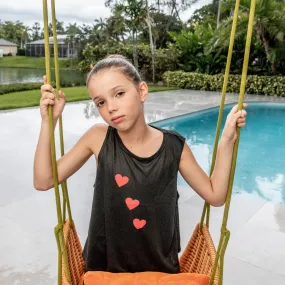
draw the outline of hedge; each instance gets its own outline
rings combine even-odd
[[[40,91],[40,88],[43,83],[17,83],[13,84],[6,84],[0,85],[0,95],[6,94],[14,92],[17,92],[31,90],[39,89]],[[79,82],[74,82],[76,83],[65,83],[61,84],[61,87],[68,87],[81,86],[83,85]],[[55,88],[55,83],[53,83],[52,84]]]
[[[163,80],[166,85],[176,87],[187,89],[203,90],[208,91],[220,91],[222,90],[224,74],[210,75],[197,73],[193,73],[181,71],[168,71],[163,74]],[[246,93],[249,94],[267,95],[274,96],[285,96],[285,76],[266,76],[248,75],[246,85]],[[240,87],[241,75],[229,75],[229,80],[227,88],[227,92],[232,93],[239,93]]]
[[[26,54],[26,50],[25,49],[21,49],[19,48],[17,52],[17,56],[25,56]]]
[[[163,80],[166,86],[176,87],[188,89],[211,91],[216,91],[220,92],[222,90],[223,80],[223,74],[214,75],[210,75],[198,73],[194,73],[179,71],[168,71],[163,74]],[[246,93],[251,94],[278,96],[285,96],[285,76],[267,76],[247,75]],[[0,85],[0,95],[15,92],[30,90],[40,89],[42,83],[20,83],[16,84],[8,84]],[[230,93],[239,93],[241,76],[239,75],[230,75],[227,90]],[[75,83],[70,83],[62,84],[62,87],[81,86],[80,81]],[[52,85],[55,86],[54,82]]]

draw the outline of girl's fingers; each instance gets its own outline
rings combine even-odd
[[[50,92],[54,92],[54,88],[50,85],[48,84],[44,84],[46,85],[42,85],[41,88],[41,92],[43,93],[44,92],[48,92],[46,91]]]
[[[234,114],[230,117],[230,121],[232,126],[235,127],[238,122],[238,121],[241,117],[241,111],[238,111],[238,112]]]
[[[230,114],[235,115],[233,114],[237,113],[238,109],[238,105],[235,105],[231,110],[229,114],[230,116]]]
[[[242,123],[246,121],[246,119],[244,118],[239,118],[237,122],[240,123]]]
[[[55,94],[51,93],[47,93],[46,98],[49,99],[55,100],[54,99],[56,98]]]
[[[55,101],[50,99],[44,99],[43,101],[43,105],[47,106],[50,105],[54,105],[55,103]]]
[[[238,111],[239,113],[238,106],[239,105],[236,105],[231,109],[230,114],[236,114]],[[244,108],[248,106],[248,104],[247,103],[243,103],[243,106]],[[244,110],[241,111],[246,113],[246,111]]]
[[[48,76],[44,75],[43,78],[44,85],[48,84],[47,83],[47,77]]]
[[[247,113],[245,110],[242,110],[241,117],[246,117]]]
[[[66,99],[65,94],[60,90],[58,93],[59,97],[65,101]]]
[[[42,99],[50,99],[54,100],[55,98],[55,94],[48,92],[44,92],[42,96]]]
[[[235,105],[231,110],[228,115],[228,121],[230,126],[236,128],[236,126],[240,127],[240,128],[245,126],[246,124],[246,119],[247,113],[244,109],[240,110],[238,110],[238,105]],[[247,103],[243,103],[243,106],[244,108],[248,106],[248,104]]]

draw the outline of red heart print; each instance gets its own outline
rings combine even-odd
[[[126,204],[129,209],[130,210],[131,210],[137,207],[138,205],[139,207],[140,202],[138,200],[134,200],[131,198],[126,198],[125,203],[126,201]]]
[[[127,184],[129,180],[130,179],[126,176],[122,176],[121,174],[117,174],[116,176],[115,174],[115,179],[118,186],[121,187]]]
[[[146,224],[146,220],[143,220],[135,219],[134,218],[133,223],[136,229],[140,229],[144,227]]]

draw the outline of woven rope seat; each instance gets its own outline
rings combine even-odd
[[[199,223],[197,224],[192,236],[180,258],[180,263],[181,273],[195,273],[209,276],[210,278],[216,255],[216,251],[210,234],[206,225],[203,225],[201,232],[200,230]],[[62,285],[76,285],[81,283],[82,281],[84,273],[84,263],[82,255],[82,249],[76,229],[73,223],[66,219],[63,229],[64,237],[70,270],[71,282],[67,280],[64,261],[62,259]],[[219,270],[217,270],[213,285],[218,285],[218,278]]]
[[[183,273],[189,272],[189,273],[193,272],[206,275],[211,276],[212,270],[216,256],[216,250],[211,236],[209,232],[208,227],[204,224],[201,231],[199,222],[196,226],[191,238],[186,247],[180,259],[180,268]],[[218,284],[219,273],[219,269],[217,269],[213,284],[216,285]]]
[[[64,235],[64,239],[68,258],[69,269],[70,267],[71,282],[68,281],[66,276],[65,269],[64,259],[62,259],[62,284],[64,285],[68,285],[79,284],[80,280],[81,280],[84,273],[84,262],[82,254],[82,248],[76,229],[75,225],[67,219],[64,224],[63,231]]]

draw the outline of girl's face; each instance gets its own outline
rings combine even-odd
[[[136,123],[140,116],[143,116],[143,105],[148,93],[148,88],[146,83],[142,82],[137,86],[121,72],[119,70],[110,68],[112,69],[105,69],[92,76],[88,85],[88,90],[93,101],[97,107],[100,114],[106,123],[115,128],[122,131],[126,131],[132,127]]]

